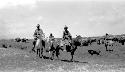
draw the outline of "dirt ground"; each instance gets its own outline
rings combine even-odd
[[[74,58],[74,62],[70,62],[68,61],[71,57],[69,53],[65,52],[61,52],[60,59],[61,60],[57,60],[55,57],[55,60],[45,59],[41,59],[37,57],[35,53],[29,53],[29,50],[23,50],[16,48],[0,48],[0,72],[125,72],[125,47],[119,44],[114,45],[116,46],[110,47],[108,48],[113,49],[113,52],[106,52],[105,49],[104,45],[99,45],[93,44],[92,46],[82,47],[80,47],[76,50]],[[101,50],[101,56],[93,55],[93,56],[88,53],[87,50],[90,50],[88,49],[97,50],[97,49]],[[52,54],[46,53],[44,53],[44,55],[49,56]]]

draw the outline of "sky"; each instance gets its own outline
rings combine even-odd
[[[93,36],[101,36],[107,33],[115,35],[116,34],[125,34],[125,1],[123,0],[0,0],[0,38],[14,38],[18,37],[25,38],[33,38],[33,34],[36,28],[36,25],[39,24],[41,25],[41,29],[43,29],[43,33],[44,32],[47,38],[51,32],[56,37],[62,37],[63,31],[63,29],[66,24],[69,28],[69,30],[73,37],[77,36],[75,35],[80,35],[84,37]]]

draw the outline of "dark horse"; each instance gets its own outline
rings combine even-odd
[[[71,60],[72,62],[74,54],[76,50],[78,47],[78,46],[82,46],[81,45],[80,39],[74,38],[76,39],[72,40],[70,47],[69,45],[67,46],[66,47],[67,50],[69,48],[70,49],[69,52],[70,52],[72,57]],[[68,50],[67,51],[68,53]]]
[[[72,56],[71,61],[73,61],[73,57],[75,52],[79,45],[80,47],[81,45],[81,41],[80,40],[82,39],[77,36],[76,38],[71,40],[71,42],[69,42],[65,43],[65,42],[61,40],[60,42],[61,43],[57,45],[56,50],[56,55],[58,56],[59,55],[59,51],[60,49],[64,51],[65,50],[67,51],[65,52],[70,52],[71,54],[71,58]],[[65,48],[65,49],[62,48],[66,47]]]
[[[58,41],[55,39],[55,40],[50,42],[50,49],[47,51],[51,52],[52,55],[51,56],[52,61],[54,59],[54,55],[56,55],[56,56],[59,60],[59,53],[60,55],[59,51],[62,50],[63,50],[60,46]]]

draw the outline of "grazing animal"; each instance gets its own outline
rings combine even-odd
[[[113,46],[115,42],[111,40],[105,40],[105,43],[106,51],[110,51],[108,49],[108,46]]]
[[[20,42],[22,40],[20,38],[16,38],[15,41],[16,42]]]
[[[118,42],[122,44],[123,46],[125,41],[125,40],[122,36],[121,38],[119,38]]]
[[[110,40],[109,42],[108,40],[108,45],[111,46],[113,46],[114,42]]]
[[[100,53],[101,51],[89,50],[88,49],[88,53],[92,55],[97,54],[95,55],[100,55]]]
[[[5,44],[1,45],[5,48],[7,48],[7,46]]]
[[[29,40],[25,38],[24,38],[20,40],[25,43]]]

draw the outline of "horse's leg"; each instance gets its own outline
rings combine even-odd
[[[73,57],[75,52],[77,48],[77,47],[76,45],[73,49],[72,47],[71,53],[71,57],[72,57],[70,61],[73,61]]]
[[[60,52],[56,53],[56,56],[58,60],[59,58],[59,53]]]
[[[60,55],[59,50],[62,48],[59,48],[55,50],[56,52],[56,56],[58,60],[59,58],[59,53]]]
[[[51,60],[52,59],[53,61],[54,57],[55,51],[53,49],[52,54]]]
[[[106,44],[105,43],[106,51],[108,51],[108,45]]]
[[[32,51],[36,52],[35,49],[36,41],[33,41],[33,46]]]
[[[37,46],[35,46],[37,50],[37,57],[38,55],[41,59],[43,51],[42,47],[41,40],[37,43]]]
[[[53,47],[50,43],[50,45],[49,48],[50,46],[49,53],[53,52],[52,53],[50,59],[53,60],[54,56],[54,52]]]
[[[37,56],[40,57],[40,49],[37,49]]]
[[[40,58],[43,58],[43,48],[41,48],[40,51]]]
[[[72,50],[71,53],[71,60],[69,61],[73,61],[74,52],[76,51]]]
[[[54,59],[54,55],[55,51],[53,51],[52,54],[52,59]]]
[[[69,61],[73,61],[73,55],[71,53],[71,60]]]
[[[55,50],[56,54],[55,52],[57,59],[59,59],[60,51],[60,50],[64,51],[63,50],[58,44]]]

